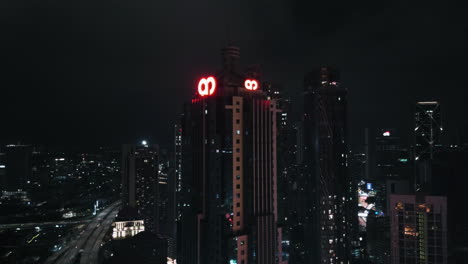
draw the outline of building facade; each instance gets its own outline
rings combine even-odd
[[[123,206],[128,206],[136,209],[138,214],[144,221],[145,230],[158,233],[159,229],[158,218],[159,220],[158,208],[159,194],[158,189],[159,185],[158,174],[158,145],[149,145],[145,142],[139,145],[124,145],[122,151],[122,196]]]
[[[347,174],[347,136],[346,124],[347,90],[340,85],[337,71],[328,67],[323,67],[306,76],[305,80],[304,101],[304,130],[303,134],[304,150],[303,166],[305,170],[304,181],[301,187],[304,191],[304,196],[301,200],[304,212],[302,217],[303,233],[302,242],[304,246],[303,259],[301,263],[349,263],[351,231],[358,224],[354,222],[357,207],[353,185]]]
[[[391,255],[392,263],[396,264],[415,263],[425,263],[442,264],[447,263],[447,198],[444,196],[427,196],[423,194],[418,194],[414,195],[390,195],[391,215]]]
[[[182,179],[180,196],[181,214],[178,232],[178,263],[214,263],[236,263],[240,264],[257,263],[284,263],[281,258],[281,235],[277,226],[278,217],[277,196],[277,181],[276,118],[278,110],[275,101],[268,98],[261,89],[258,72],[253,71],[241,72],[238,63],[240,52],[239,48],[231,46],[223,49],[223,69],[213,76],[201,79],[198,86],[198,94],[185,109],[182,127]]]

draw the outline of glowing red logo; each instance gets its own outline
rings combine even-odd
[[[200,79],[199,83],[198,84],[198,91],[201,96],[210,95],[211,95],[215,92],[216,86],[216,81],[214,77],[210,76],[210,77]]]
[[[246,89],[251,90],[257,90],[258,88],[258,82],[256,80],[252,80],[249,79],[245,80],[244,85]]]

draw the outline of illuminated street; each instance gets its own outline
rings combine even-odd
[[[93,256],[97,257],[100,244],[105,233],[110,227],[112,222],[119,210],[120,201],[119,201],[112,204],[96,216],[92,222],[90,222],[75,240],[75,241],[62,250],[47,259],[46,264],[59,263],[67,264],[74,263],[77,261],[80,254],[88,259],[92,256],[91,260],[94,261],[98,259]],[[90,252],[88,251],[96,249],[96,252]],[[81,261],[81,263],[95,263],[93,262],[85,262]],[[93,247],[96,243],[98,247]]]

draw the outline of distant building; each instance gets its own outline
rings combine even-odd
[[[122,197],[123,205],[132,207],[136,209],[138,213],[144,221],[146,230],[157,233],[159,229],[158,216],[158,201],[159,197],[158,186],[158,145],[148,145],[145,141],[140,145],[124,145],[122,152]]]
[[[416,103],[415,110],[414,122],[415,140],[415,160],[425,159],[433,159],[436,146],[440,144],[440,137],[443,130],[441,119],[440,105],[438,101],[422,101]]]
[[[447,198],[444,196],[428,196],[421,194],[415,195],[390,195],[391,217],[391,255],[392,263],[396,264],[417,263],[426,263],[443,264],[447,263],[448,252],[447,251]]]
[[[27,145],[7,145],[5,149],[4,161],[0,169],[4,169],[4,173],[3,180],[0,184],[0,189],[11,192],[16,192],[20,190],[25,190],[27,182],[30,180],[32,171],[31,154],[32,156],[32,147]]]
[[[414,182],[416,191],[428,193],[430,191],[432,183],[432,165],[431,165],[437,150],[441,145],[440,139],[443,129],[441,122],[441,118],[440,105],[438,101],[423,101],[416,103],[415,111],[414,146],[415,176]]]
[[[365,143],[366,165],[366,171],[365,175],[366,179],[373,180],[402,179],[410,180],[409,179],[412,172],[410,164],[411,159],[409,151],[403,144],[400,136],[397,130],[393,128],[365,128]]]

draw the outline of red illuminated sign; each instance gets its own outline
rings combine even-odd
[[[257,90],[258,88],[258,82],[255,80],[247,79],[246,81],[245,79],[244,85],[246,89],[251,90]]]
[[[198,91],[201,96],[211,95],[215,92],[216,88],[216,81],[214,77],[210,76],[210,77],[200,79],[199,83],[198,84]]]

